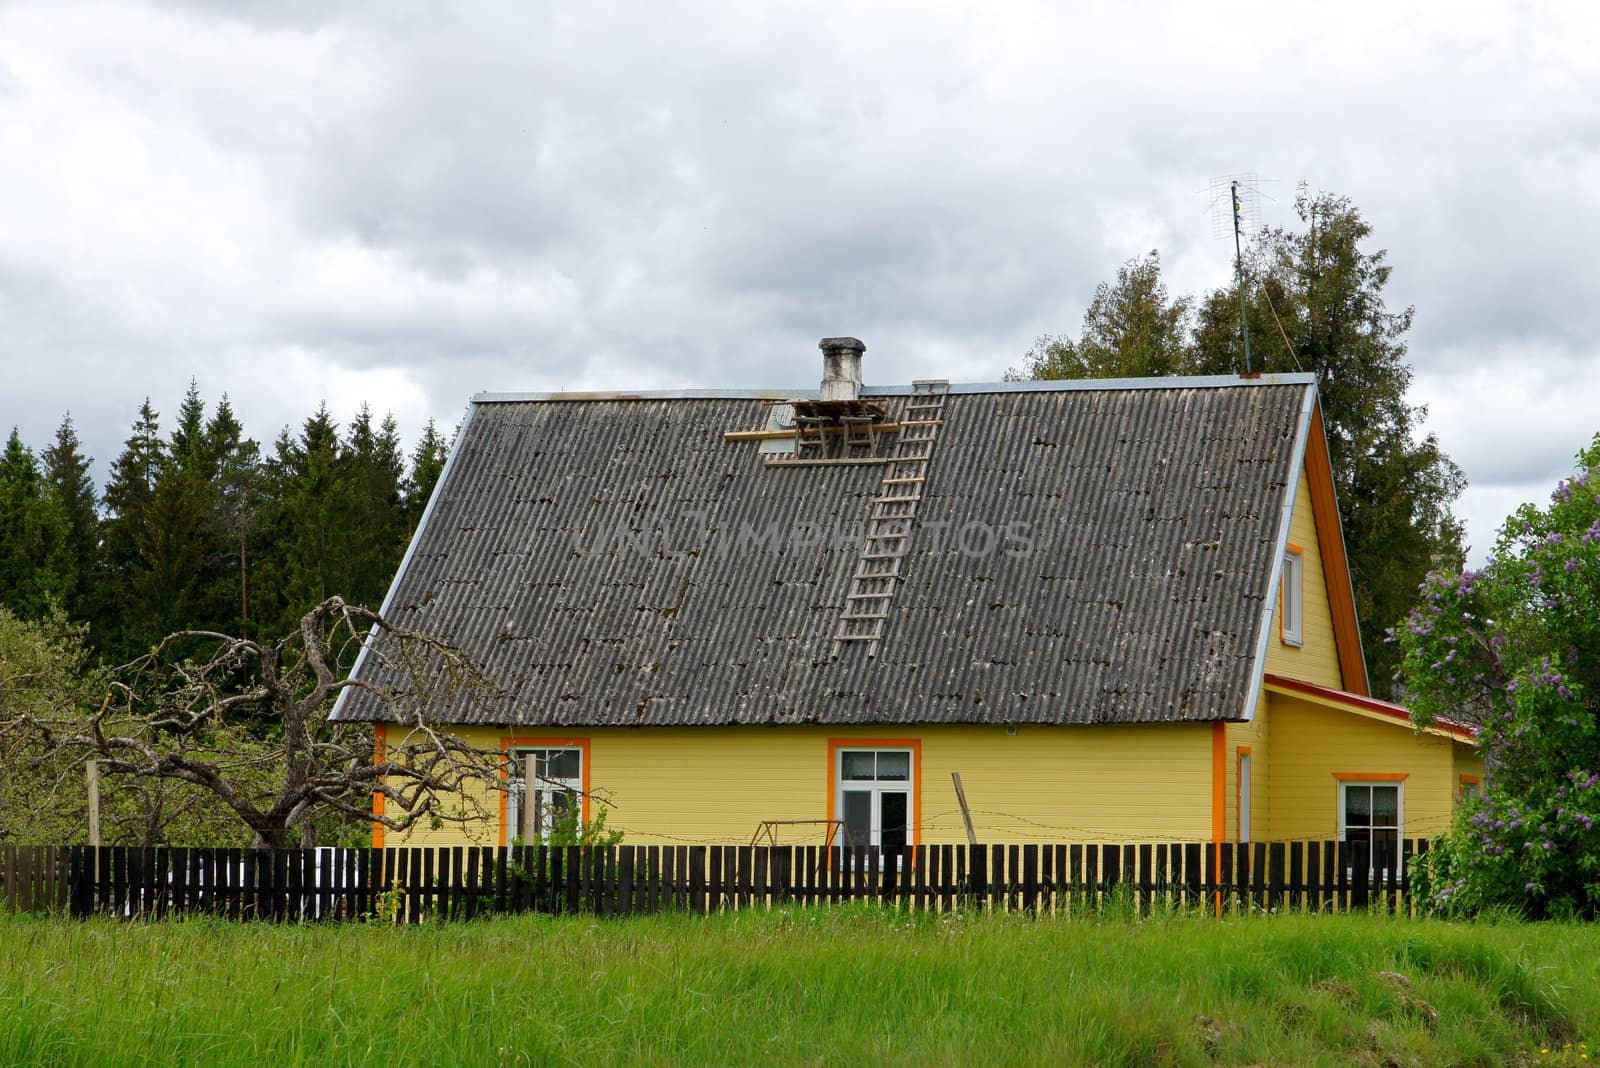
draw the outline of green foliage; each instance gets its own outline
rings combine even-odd
[[[1428,574],[1419,605],[1394,637],[1414,715],[1420,722],[1462,718],[1477,724],[1488,771],[1483,796],[1446,841],[1432,872],[1434,899],[1442,906],[1470,912],[1497,905],[1532,915],[1600,915],[1600,609],[1600,439],[1577,456],[1577,473],[1557,486],[1546,509],[1526,504],[1509,518],[1484,569]]]
[[[606,827],[609,806],[597,800],[595,817],[585,822],[581,817],[581,807],[577,806],[558,812],[546,844],[557,846],[608,847],[620,844],[623,838],[623,831]]]
[[[1189,343],[1193,300],[1187,296],[1172,300],[1161,277],[1159,252],[1152,250],[1145,258],[1130,260],[1118,269],[1116,284],[1100,283],[1086,312],[1080,338],[1044,335],[1026,355],[1023,369],[1009,372],[1007,378],[1056,379],[1145,377],[1195,373],[1194,354]]]
[[[0,606],[0,725],[24,717],[47,717],[91,706],[99,695],[101,680],[89,665],[81,626],[72,626],[58,609],[36,622],[23,620]],[[0,842],[83,842],[86,819],[82,792],[69,789],[83,780],[72,779],[64,791],[62,779],[71,775],[73,768],[56,766],[22,731],[9,731],[0,726]]]
[[[1391,273],[1384,250],[1367,251],[1371,228],[1348,198],[1300,189],[1295,201],[1300,228],[1267,228],[1254,239],[1248,257],[1249,292],[1245,307],[1256,371],[1316,373],[1371,686],[1379,696],[1390,694],[1398,657],[1381,638],[1412,606],[1418,584],[1431,567],[1462,563],[1462,527],[1450,510],[1466,481],[1432,436],[1419,434],[1426,412],[1405,399],[1411,376],[1404,339],[1412,324],[1412,308],[1391,312],[1382,298]],[[1016,375],[1034,378],[1088,378],[1182,374],[1239,374],[1244,368],[1238,289],[1230,285],[1199,300],[1168,297],[1154,252],[1121,267],[1115,285],[1100,285],[1086,315],[1081,339],[1041,337]]]

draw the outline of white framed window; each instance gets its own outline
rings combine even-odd
[[[1252,750],[1241,746],[1238,751],[1238,761],[1237,774],[1238,778],[1237,815],[1238,841],[1247,843],[1252,841],[1251,816],[1251,764]]]
[[[546,840],[559,820],[581,812],[583,788],[583,750],[577,747],[513,747],[508,750],[508,789],[506,797],[507,843],[523,835],[522,813],[529,802],[526,778],[527,761],[532,757],[536,789],[532,799],[536,812],[540,841]]]
[[[914,781],[915,762],[911,748],[868,748],[842,747],[837,750],[835,772],[837,818],[845,822],[849,844],[900,848],[913,843]]]
[[[1303,551],[1297,547],[1291,545],[1284,554],[1281,584],[1281,608],[1280,625],[1281,639],[1284,644],[1296,647],[1303,646],[1303,616],[1304,572]]]
[[[1401,841],[1403,837],[1403,781],[1363,781],[1352,779],[1339,781],[1339,838],[1346,842],[1366,845],[1370,859],[1369,876],[1385,868],[1398,872],[1401,864]]]

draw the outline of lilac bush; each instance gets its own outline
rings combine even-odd
[[[1441,719],[1476,723],[1487,769],[1481,798],[1470,805],[1420,875],[1436,906],[1457,913],[1502,906],[1531,916],[1600,914],[1600,438],[1579,454],[1576,474],[1558,484],[1545,508],[1526,504],[1507,520],[1485,568],[1455,574],[1437,571],[1426,576],[1417,607],[1392,636],[1403,652],[1398,678],[1419,725]]]

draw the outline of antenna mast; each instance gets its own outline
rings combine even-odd
[[[1235,261],[1240,310],[1240,330],[1244,356],[1244,376],[1250,376],[1253,372],[1247,312],[1246,279],[1242,256],[1242,233],[1252,226],[1259,226],[1259,177],[1252,173],[1215,177],[1210,184],[1213,208],[1213,223],[1214,237],[1222,237],[1230,224],[1235,246]],[[1225,193],[1228,202],[1227,223],[1222,222],[1221,201]]]
[[[1242,260],[1242,248],[1240,236],[1242,207],[1239,195],[1239,181],[1233,180],[1230,184],[1230,197],[1232,209],[1233,231],[1236,254],[1236,267],[1241,319],[1240,323],[1244,354],[1244,372],[1247,377],[1252,371],[1252,365],[1246,309],[1245,282]]]

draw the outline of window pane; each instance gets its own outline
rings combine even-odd
[[[1371,788],[1364,786],[1347,786],[1345,790],[1346,802],[1346,823],[1358,826],[1369,826],[1371,822]]]
[[[887,847],[902,848],[908,843],[907,825],[908,821],[908,794],[903,792],[892,792],[886,791],[881,794],[880,800],[882,825],[881,844]]]
[[[910,754],[906,752],[894,752],[882,752],[877,755],[877,776],[879,780],[908,781],[910,777]]]
[[[1383,869],[1394,871],[1399,861],[1398,833],[1394,830],[1377,830],[1372,832],[1372,854],[1370,867],[1375,873]]]
[[[1370,788],[1372,795],[1372,821],[1375,826],[1394,827],[1398,822],[1398,794],[1399,790],[1397,786],[1376,786]]]
[[[842,778],[848,781],[869,781],[875,778],[875,753],[871,751],[847,751],[842,752]]]
[[[549,778],[572,779],[578,779],[581,773],[580,764],[580,750],[553,750],[547,756],[547,770],[543,773]]]
[[[871,792],[848,790],[843,793],[843,818],[849,833],[849,845],[865,845],[870,843],[871,817]]]

